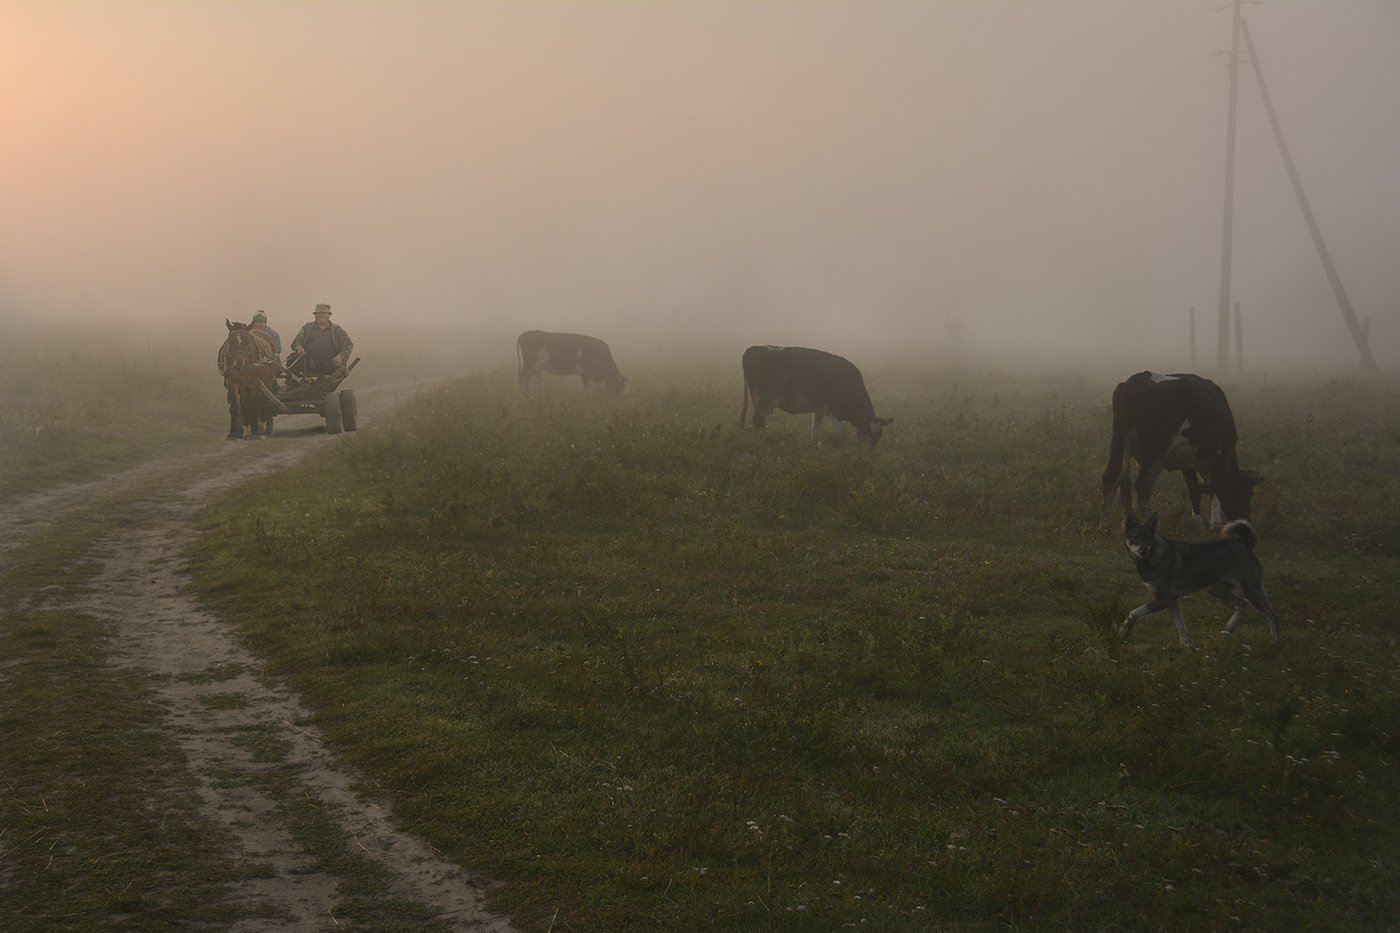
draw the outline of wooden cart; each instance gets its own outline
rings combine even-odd
[[[324,418],[326,434],[336,434],[357,429],[357,407],[353,390],[338,388],[359,361],[358,357],[331,374],[311,377],[302,377],[287,371],[279,366],[279,377],[286,379],[286,388],[279,394],[264,391],[264,396],[273,410],[272,414],[316,414]],[[271,434],[271,417],[269,417],[266,433]]]

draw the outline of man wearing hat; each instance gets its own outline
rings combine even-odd
[[[273,344],[275,352],[280,359],[282,351],[281,339],[278,332],[269,327],[267,323],[267,316],[263,310],[258,310],[252,317],[250,326],[254,329],[262,332],[270,338]]]
[[[292,342],[288,365],[288,369],[303,375],[334,374],[353,353],[353,344],[345,329],[330,322],[331,310],[329,304],[320,303],[315,306],[313,314],[314,320],[304,325]]]

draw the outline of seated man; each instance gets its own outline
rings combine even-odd
[[[327,303],[318,303],[313,313],[314,321],[304,325],[293,341],[286,369],[295,375],[310,376],[333,374],[346,363],[353,350],[353,343],[344,328],[330,322],[331,310]]]
[[[264,311],[259,310],[252,316],[250,328],[262,331],[271,339],[280,363],[282,350],[280,334],[268,326],[267,317]]]

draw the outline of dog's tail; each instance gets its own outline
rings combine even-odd
[[[1242,519],[1229,522],[1221,529],[1221,538],[1234,538],[1241,541],[1252,550],[1257,542],[1257,535],[1248,521]]]

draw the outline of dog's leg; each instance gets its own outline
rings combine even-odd
[[[1271,641],[1275,644],[1279,643],[1280,631],[1279,619],[1269,602],[1261,581],[1242,585],[1246,599],[1265,615],[1269,622],[1271,630]]]
[[[1130,611],[1120,625],[1120,636],[1124,641],[1128,638],[1136,620],[1166,608],[1174,601],[1165,597],[1154,597],[1152,600]]]
[[[1243,610],[1247,604],[1240,600],[1232,600],[1231,604],[1234,608],[1233,612],[1222,631],[1222,635],[1230,635],[1236,627],[1242,615]]]
[[[1185,647],[1189,647],[1191,643],[1187,629],[1183,610],[1178,598],[1171,601],[1171,609],[1178,631],[1180,644]]]
[[[1231,605],[1233,612],[1221,633],[1227,635],[1232,633],[1241,618],[1242,612],[1249,604],[1233,592],[1233,587],[1229,584],[1221,583],[1208,588],[1207,593]]]

